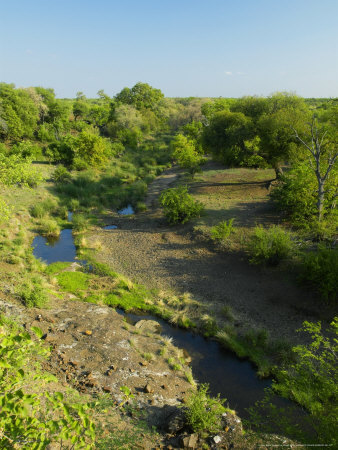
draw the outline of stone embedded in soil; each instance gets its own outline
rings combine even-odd
[[[136,326],[134,327],[145,333],[160,333],[161,331],[161,325],[157,322],[154,320],[147,320],[141,319],[143,320],[139,320],[134,326]]]
[[[152,386],[151,388],[150,384],[147,384],[144,389],[145,392],[148,393],[152,393],[153,391]]]
[[[181,437],[181,445],[182,445],[184,449],[196,449],[198,444],[198,434],[192,434],[190,435],[185,435]]]
[[[165,358],[158,357],[150,364],[146,361],[140,361],[140,351],[158,355],[163,346],[158,338],[141,333],[136,336],[131,331],[124,328],[123,318],[114,309],[100,305],[95,305],[78,301],[65,301],[48,310],[48,315],[54,318],[56,324],[53,336],[53,348],[50,361],[46,364],[53,373],[58,374],[63,378],[69,373],[69,381],[73,386],[81,391],[90,393],[107,392],[105,388],[109,388],[113,399],[118,399],[121,395],[120,386],[128,386],[134,395],[138,393],[138,400],[141,406],[160,408],[167,404],[172,405],[178,404],[178,398],[191,387],[181,373],[171,370]],[[27,329],[33,323],[37,314],[33,312],[27,323]],[[153,399],[156,406],[148,405],[148,401]],[[134,340],[136,346],[129,346],[130,339]],[[81,331],[73,329],[77,323]],[[170,345],[171,351],[175,351],[174,346]],[[85,333],[90,330],[94,335]],[[41,322],[41,328],[44,328],[44,322]],[[184,365],[183,370],[189,369]],[[149,386],[146,392],[144,387]]]
[[[92,331],[91,330],[87,330],[83,333],[86,335],[91,336],[92,335]]]

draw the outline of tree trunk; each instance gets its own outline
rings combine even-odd
[[[283,175],[283,171],[282,167],[280,163],[275,163],[273,167],[275,171],[276,175],[276,179],[278,179]]]
[[[323,181],[318,179],[318,198],[317,202],[318,216],[318,220],[321,221],[323,213],[324,201],[325,196],[324,193],[324,183]]]

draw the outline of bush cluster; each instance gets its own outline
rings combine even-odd
[[[180,223],[184,224],[193,218],[200,216],[204,210],[204,207],[202,203],[194,200],[192,196],[188,194],[187,186],[182,187],[168,189],[163,192],[160,196],[160,203],[164,210],[164,213],[168,220],[172,224]]]
[[[325,301],[336,301],[338,298],[338,254],[337,250],[323,247],[314,252],[303,254],[302,259],[301,280],[315,287]]]
[[[278,226],[273,226],[265,230],[262,226],[256,226],[247,246],[250,257],[250,262],[254,264],[264,264],[273,266],[278,265],[280,261],[289,257],[294,253],[295,245],[291,238],[290,233]]]

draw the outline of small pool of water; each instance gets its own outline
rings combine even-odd
[[[118,225],[106,225],[108,226],[104,226],[103,229],[106,230],[111,230],[119,228],[116,226]]]
[[[123,215],[131,215],[135,213],[134,208],[133,209],[132,205],[128,205],[128,206],[118,211],[118,214]]]
[[[60,234],[58,238],[48,238],[41,236],[36,236],[33,241],[32,245],[33,249],[33,254],[36,258],[44,261],[45,263],[50,264],[56,262],[77,262],[82,264],[86,264],[86,261],[77,259],[76,256],[76,249],[72,233],[72,229],[63,229]]]

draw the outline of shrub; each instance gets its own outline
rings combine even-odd
[[[3,223],[5,223],[9,221],[11,210],[10,208],[4,200],[0,197],[0,224]]]
[[[204,207],[202,203],[194,200],[192,196],[188,194],[187,187],[180,186],[182,187],[168,189],[163,192],[160,196],[160,204],[164,209],[164,213],[168,220],[170,224],[180,223],[184,224],[191,219],[200,216],[204,209]]]
[[[82,214],[74,214],[72,220],[73,226],[73,230],[77,232],[79,232],[83,231],[87,229],[89,225],[89,222],[87,218]]]
[[[336,317],[331,324],[330,329],[323,331],[320,322],[316,323],[304,322],[302,329],[297,331],[306,331],[311,337],[311,341],[307,339],[308,343],[304,345],[299,345],[293,348],[295,359],[284,368],[276,370],[274,374],[275,378],[270,389],[266,390],[264,400],[256,403],[255,407],[248,409],[251,416],[250,423],[261,433],[275,433],[277,428],[279,434],[287,436],[307,446],[337,447],[337,389],[336,382],[338,374],[337,353],[338,322]],[[275,402],[274,392],[298,404],[307,411],[307,415],[299,414],[299,409],[294,409],[291,402],[287,407],[281,407],[279,401]]]
[[[45,200],[36,204],[30,209],[30,213],[32,217],[37,218],[42,218],[49,214],[52,214],[56,212],[58,207],[56,202],[53,199],[49,198]]]
[[[280,261],[292,255],[294,251],[294,244],[289,233],[283,229],[277,226],[273,226],[268,229],[264,229],[261,225],[255,228],[254,232],[250,238],[248,245],[248,250],[250,257],[250,263],[257,264],[277,265]]]
[[[12,185],[16,184],[31,187],[35,187],[44,180],[44,178],[40,171],[36,168],[31,165],[31,160],[22,158],[20,155],[14,155],[6,156],[0,153],[0,183],[7,185]]]
[[[55,377],[41,371],[41,362],[48,357],[49,351],[42,347],[41,343],[34,342],[28,333],[0,318],[0,395],[1,409],[0,414],[1,448],[30,450],[46,448],[51,441],[58,441],[63,449],[62,441],[71,442],[73,448],[90,448],[95,439],[95,427],[87,412],[89,405],[79,404],[66,404],[63,394],[56,392],[50,392],[46,385],[53,381],[58,381]],[[39,339],[43,336],[40,329],[32,328]]]
[[[45,306],[48,302],[48,296],[45,289],[42,285],[42,279],[35,277],[31,279],[24,282],[18,292],[18,293],[26,307],[34,307],[41,308]]]
[[[45,219],[40,222],[40,231],[43,236],[52,237],[58,237],[60,234],[60,228],[58,224],[55,220],[51,219]]]
[[[212,227],[210,232],[211,234],[211,238],[214,240],[223,240],[227,239],[230,235],[230,234],[234,232],[234,228],[233,224],[234,220],[233,218],[228,221],[222,221],[218,224]]]
[[[192,392],[187,402],[186,419],[194,432],[202,431],[215,432],[219,431],[221,424],[222,413],[227,409],[222,405],[225,401],[224,399],[220,399],[219,395],[215,398],[209,397],[208,392],[209,388],[208,384],[201,384],[197,390]]]
[[[55,170],[52,176],[53,181],[57,183],[63,183],[71,181],[72,176],[71,176],[70,172],[64,167],[65,166],[59,165]]]
[[[338,254],[337,250],[321,247],[317,251],[308,253],[302,255],[302,266],[300,278],[304,282],[308,283],[316,288],[324,300],[336,301],[338,297]]]

